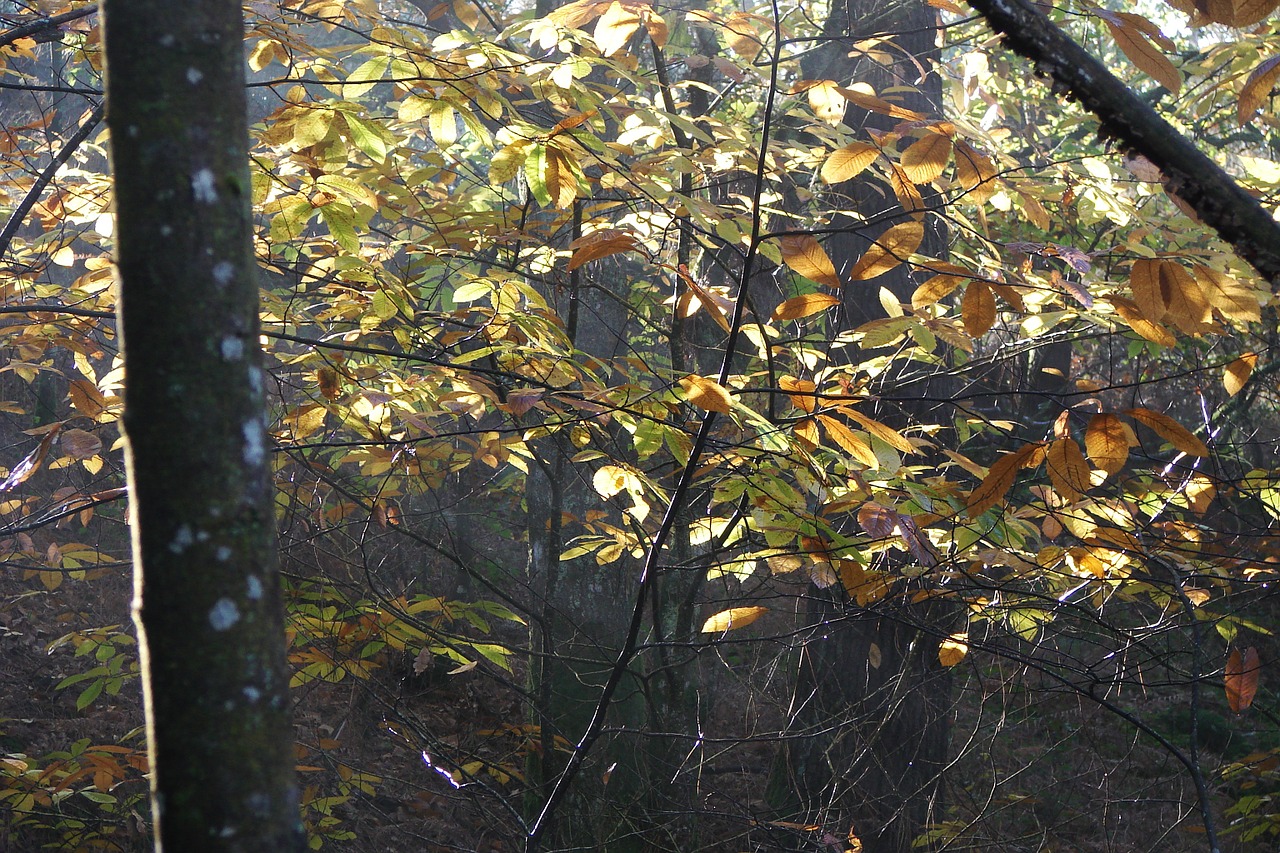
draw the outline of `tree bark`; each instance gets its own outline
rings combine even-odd
[[[126,374],[124,423],[135,568],[135,614],[142,656],[157,851],[285,851],[306,849],[297,803],[281,604],[275,554],[274,511],[259,340],[257,268],[252,254],[241,6],[237,0],[106,0],[103,4],[115,197],[120,316]]]

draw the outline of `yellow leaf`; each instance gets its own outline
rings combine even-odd
[[[491,184],[501,184],[515,179],[524,165],[530,144],[527,140],[521,140],[505,146],[496,153],[490,161],[489,174],[489,180]]]
[[[962,319],[966,332],[972,337],[977,338],[988,332],[996,320],[996,308],[994,296],[986,283],[976,280],[971,280],[966,288],[961,307]]]
[[[834,125],[843,122],[847,101],[842,97],[835,83],[829,80],[811,82],[807,84],[806,93],[808,102],[816,117],[820,120]]]
[[[869,468],[880,468],[880,462],[871,447],[843,423],[834,417],[827,415],[818,415],[817,418],[826,431],[827,436],[858,462]]]
[[[701,629],[701,633],[721,633],[750,625],[768,611],[767,607],[757,606],[747,606],[727,609],[719,612],[708,618],[704,623]]]
[[[1241,390],[1248,380],[1258,360],[1258,354],[1250,353],[1239,357],[1226,367],[1224,375],[1224,385],[1229,395],[1233,396]]]
[[[1108,18],[1104,20],[1118,46],[1134,65],[1147,74],[1176,96],[1179,92],[1182,84],[1181,75],[1171,61],[1140,32],[1120,19],[1114,21]]]
[[[783,262],[796,273],[815,282],[831,287],[839,287],[842,283],[831,260],[813,235],[792,235],[780,239]]]
[[[799,379],[789,376],[783,376],[778,379],[780,389],[788,392],[789,397],[793,405],[808,413],[812,413],[816,407],[816,397],[814,393],[816,386],[812,381]]]
[[[922,197],[915,185],[907,176],[903,169],[897,163],[889,163],[889,172],[890,184],[901,206],[908,212],[913,213],[925,210],[925,205]]]
[[[819,293],[810,293],[788,299],[776,306],[771,318],[776,321],[786,321],[798,319],[810,316],[840,304],[840,300],[832,295]]]
[[[952,667],[964,660],[968,653],[967,632],[958,632],[952,634],[945,640],[940,643],[938,653],[939,661],[943,667]]]
[[[1249,123],[1265,101],[1269,98],[1271,92],[1280,78],[1280,55],[1275,55],[1263,61],[1253,70],[1239,94],[1237,117],[1239,124],[1243,126]]]
[[[1133,408],[1123,413],[1153,430],[1180,451],[1198,457],[1206,457],[1210,454],[1207,446],[1199,439],[1167,415],[1143,408]]]
[[[922,223],[912,220],[892,226],[881,235],[858,261],[850,272],[850,278],[856,281],[872,279],[898,266],[917,250],[923,238],[924,228]]]
[[[641,24],[641,17],[633,7],[625,7],[621,2],[613,2],[597,21],[594,33],[594,39],[602,55],[608,57],[620,52]]]
[[[823,163],[820,174],[823,180],[830,184],[836,184],[852,179],[869,167],[879,155],[879,149],[870,143],[854,142],[832,152]]]
[[[842,407],[838,410],[864,428],[873,436],[880,439],[901,452],[909,454],[916,454],[916,449],[908,440],[895,430],[879,422],[872,419],[849,407]]]
[[[957,140],[954,144],[957,182],[968,191],[967,200],[979,205],[983,204],[996,193],[995,180],[997,173],[992,161],[986,156],[962,140]]]
[[[1135,304],[1145,318],[1153,323],[1161,323],[1166,312],[1166,303],[1161,291],[1161,280],[1160,269],[1163,262],[1157,259],[1140,259],[1134,261],[1131,267],[1129,283]]]
[[[1110,474],[1114,474],[1121,470],[1128,457],[1130,444],[1128,428],[1115,414],[1101,413],[1091,417],[1085,433],[1085,445],[1088,458],[1099,468]]]
[[[553,203],[561,209],[569,209],[577,196],[577,179],[572,158],[561,149],[548,145],[545,152],[545,168],[543,176],[549,194]]]
[[[716,381],[697,375],[690,375],[682,379],[679,383],[685,391],[687,400],[694,405],[706,411],[729,415],[732,399],[730,393]]]
[[[929,133],[913,143],[902,153],[900,160],[901,167],[911,181],[917,184],[928,184],[941,175],[950,157],[952,146],[950,138],[944,135],[935,133]]]
[[[1071,438],[1062,438],[1051,442],[1046,449],[1046,466],[1055,490],[1068,502],[1075,502],[1090,488],[1090,468],[1078,444]]]
[[[1110,300],[1121,319],[1142,337],[1163,346],[1170,347],[1176,346],[1177,340],[1169,331],[1159,324],[1151,321],[1146,318],[1134,303],[1121,297],[1113,296]]]

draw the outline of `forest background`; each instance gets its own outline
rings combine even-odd
[[[1279,34],[1270,2],[1066,3],[1037,7],[1123,82],[1110,103],[1104,70],[1061,53],[1021,58],[970,7],[947,0],[748,6],[579,0],[567,5],[316,0],[245,6],[254,234],[303,825],[312,849],[605,850],[1266,850],[1280,837],[1280,726],[1269,684],[1277,552],[1276,243],[1249,228],[1280,186],[1273,87],[1280,75]],[[3,301],[2,637],[7,685],[0,703],[0,837],[7,849],[135,850],[151,845],[120,428],[123,395],[100,27],[96,5],[5,3],[0,84]],[[1161,160],[1176,139],[1190,140],[1235,179],[1207,193],[1215,174]],[[1035,53],[1038,29],[997,24],[1019,51]],[[1130,132],[1151,111],[1173,126],[1144,136]],[[1032,7],[1006,0],[985,14]]]

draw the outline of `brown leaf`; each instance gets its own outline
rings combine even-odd
[[[810,293],[788,299],[778,305],[773,311],[772,319],[776,321],[786,321],[804,318],[818,313],[840,304],[840,300],[832,295],[820,293]]]
[[[1169,331],[1159,324],[1148,320],[1137,307],[1129,300],[1113,295],[1110,299],[1120,318],[1138,334],[1148,340],[1166,347],[1173,347],[1177,345],[1177,340]]]
[[[870,143],[854,142],[832,152],[824,162],[821,171],[821,178],[829,184],[837,184],[854,178],[871,165],[879,155],[879,149]]]
[[[1254,353],[1248,353],[1237,358],[1225,368],[1224,377],[1224,385],[1229,396],[1233,396],[1239,392],[1248,380],[1258,360],[1258,355]]]
[[[99,454],[102,449],[102,442],[97,435],[81,429],[69,429],[62,431],[60,442],[64,453],[74,459],[81,460],[91,458]]]
[[[999,458],[991,465],[985,478],[971,493],[966,508],[966,513],[971,518],[976,517],[1003,500],[1015,481],[1018,470],[1027,465],[1042,449],[1039,444],[1030,444]]]
[[[925,210],[925,204],[919,191],[900,166],[895,163],[888,163],[889,169],[890,184],[901,206],[909,213],[913,213]]]
[[[1088,457],[1096,466],[1109,474],[1114,474],[1122,469],[1128,457],[1130,445],[1126,426],[1116,415],[1109,413],[1100,413],[1093,416],[1090,420],[1085,432],[1085,446]]]
[[[852,280],[857,281],[872,279],[898,266],[917,250],[923,239],[924,228],[922,223],[913,220],[900,223],[889,228],[872,244],[855,265],[849,274]]]
[[[1107,18],[1105,22],[1121,51],[1139,68],[1175,95],[1179,93],[1182,83],[1181,74],[1168,58],[1140,32],[1121,19],[1114,20]]]
[[[72,405],[79,414],[97,421],[107,408],[107,400],[94,383],[84,379],[76,379],[70,381],[68,389],[68,396]]]
[[[1073,439],[1065,438],[1052,441],[1046,449],[1046,466],[1055,490],[1068,502],[1075,502],[1090,488],[1090,468],[1079,446]]]
[[[1123,413],[1153,430],[1180,451],[1198,457],[1206,457],[1210,454],[1207,446],[1198,438],[1167,415],[1143,408],[1128,409]]]
[[[0,493],[8,492],[30,478],[43,462],[46,457],[54,439],[62,427],[56,423],[45,435],[38,446],[17,465],[13,468],[0,484]]]
[[[916,184],[927,184],[938,178],[942,173],[950,157],[952,149],[951,139],[945,135],[928,132],[925,136],[912,143],[900,156],[900,164],[907,177]]]
[[[589,262],[633,249],[638,245],[634,233],[621,229],[608,228],[598,230],[578,238],[568,245],[572,253],[566,268],[571,271]]]
[[[1257,690],[1260,672],[1260,661],[1257,649],[1251,646],[1247,648],[1242,656],[1239,649],[1233,649],[1229,655],[1224,672],[1225,689],[1229,707],[1233,713],[1239,714],[1248,709],[1252,703]]]
[[[316,369],[317,383],[323,397],[329,400],[335,400],[340,396],[341,380],[340,375],[335,368],[326,366]]]
[[[1153,323],[1161,323],[1167,310],[1166,303],[1161,291],[1161,283],[1160,268],[1163,262],[1156,259],[1138,259],[1132,263],[1129,282],[1134,301],[1144,317]]]
[[[991,290],[983,281],[971,280],[966,288],[961,307],[962,320],[966,331],[971,337],[977,338],[988,332],[996,320],[996,304]]]
[[[860,507],[857,513],[857,519],[861,527],[871,536],[878,539],[885,539],[894,535],[897,528],[900,516],[896,511],[872,502],[867,502]]]
[[[1270,95],[1280,76],[1280,54],[1262,61],[1251,73],[1240,93],[1238,99],[1237,120],[1241,126],[1248,124]]]
[[[783,262],[796,273],[815,282],[834,288],[840,287],[841,281],[830,258],[814,236],[810,235],[791,235],[781,239],[780,243]]]

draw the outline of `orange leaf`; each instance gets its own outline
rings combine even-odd
[[[907,177],[916,184],[928,184],[941,175],[950,157],[952,146],[951,140],[947,136],[935,133],[928,133],[923,137],[912,143],[901,155],[900,164]]]
[[[1162,262],[1159,269],[1161,294],[1164,299],[1168,316],[1179,329],[1188,334],[1199,334],[1211,329],[1211,308],[1203,291],[1189,272],[1177,262],[1167,260]]]
[[[1224,386],[1230,396],[1237,394],[1243,387],[1248,380],[1258,360],[1258,354],[1250,353],[1239,357],[1226,367],[1224,375]]]
[[[1224,674],[1225,687],[1229,708],[1234,713],[1239,714],[1249,708],[1256,694],[1260,672],[1260,661],[1257,649],[1252,646],[1246,649],[1243,656],[1238,649],[1233,649],[1229,655]]]
[[[864,440],[851,430],[842,422],[832,416],[820,414],[817,418],[824,428],[828,437],[858,462],[867,467],[872,469],[880,467],[880,462],[873,450]]]
[[[913,182],[907,176],[903,169],[897,163],[889,163],[889,174],[891,186],[901,206],[908,212],[919,212],[925,209],[923,198]]]
[[[776,307],[771,318],[776,321],[786,321],[798,319],[810,316],[840,304],[840,300],[832,295],[819,293],[811,293],[787,299]]]
[[[1090,468],[1079,446],[1073,439],[1063,438],[1051,442],[1046,449],[1046,466],[1055,490],[1068,502],[1076,501],[1090,488]]]
[[[1130,288],[1135,302],[1144,317],[1153,323],[1162,322],[1166,312],[1166,303],[1161,291],[1160,267],[1163,262],[1156,259],[1141,259],[1133,261],[1130,274]]]
[[[572,252],[566,268],[571,271],[589,262],[633,249],[637,244],[635,234],[621,229],[608,228],[598,230],[574,240],[568,247]]]
[[[1197,263],[1194,267],[1194,273],[1203,293],[1214,309],[1227,319],[1242,322],[1257,322],[1262,318],[1257,290],[1231,276]]]
[[[729,414],[731,408],[732,398],[728,390],[715,381],[698,375],[689,375],[679,381],[689,402],[706,411],[724,414]]]
[[[1043,449],[1037,444],[1031,444],[999,458],[991,465],[985,478],[970,494],[966,509],[967,515],[971,518],[976,517],[1003,500],[1004,497],[1013,484],[1018,470],[1027,465]]]
[[[1179,93],[1182,83],[1181,74],[1168,58],[1139,31],[1123,22],[1103,19],[1120,49],[1134,65],[1154,79],[1175,95]]]
[[[943,274],[938,274],[924,281],[914,292],[912,296],[912,306],[914,310],[918,311],[927,306],[935,303],[944,298],[960,286],[966,279],[960,276]]]
[[[841,286],[841,281],[830,258],[815,238],[810,235],[793,235],[780,239],[783,262],[796,273],[808,279],[833,288]]]
[[[863,83],[856,83],[849,88],[838,88],[837,90],[845,99],[866,110],[909,121],[923,121],[928,117],[921,113],[896,105],[877,96],[870,85]]]
[[[895,430],[848,407],[842,407],[840,411],[865,429],[873,436],[878,438],[903,453],[914,454],[917,450],[908,440]]]
[[[996,320],[996,305],[991,289],[982,281],[972,280],[966,288],[961,307],[962,319],[966,332],[972,337],[977,338],[988,332]]]
[[[708,618],[700,629],[702,633],[721,633],[750,625],[768,611],[767,607],[757,606],[730,608],[719,612]]]
[[[823,163],[821,174],[822,179],[830,184],[836,184],[852,179],[870,166],[879,155],[879,149],[870,143],[855,142],[832,152]]]
[[[816,386],[812,381],[798,379],[788,376],[779,377],[779,387],[788,392],[791,402],[798,408],[808,413],[812,413],[816,406],[815,390]]]
[[[952,667],[964,660],[968,651],[967,632],[960,632],[951,635],[945,640],[940,643],[938,653],[939,661],[943,667]]]
[[[1116,296],[1112,296],[1111,301],[1121,319],[1142,337],[1155,343],[1168,347],[1176,346],[1177,340],[1169,331],[1159,324],[1151,321],[1146,318],[1134,303],[1129,300]]]
[[[1124,423],[1116,415],[1108,413],[1099,413],[1091,418],[1086,429],[1085,446],[1088,457],[1096,466],[1110,474],[1114,474],[1121,470],[1128,457],[1130,444],[1128,431]]]
[[[923,239],[924,228],[922,223],[912,220],[892,226],[881,235],[858,261],[849,274],[851,279],[855,281],[871,279],[891,270],[905,261],[919,246]]]
[[[1133,408],[1123,413],[1153,430],[1180,451],[1198,457],[1206,457],[1210,454],[1207,446],[1199,439],[1167,415],[1143,408]]]
[[[1280,77],[1280,54],[1262,61],[1251,73],[1239,95],[1237,119],[1241,126],[1249,123],[1265,101],[1269,98],[1271,92]]]

